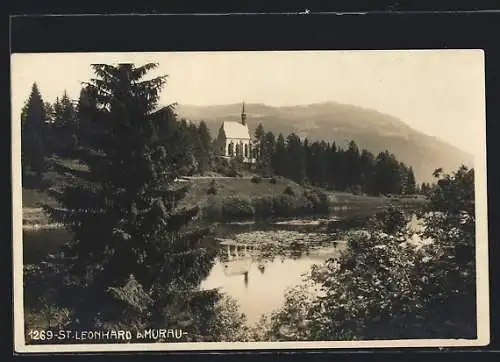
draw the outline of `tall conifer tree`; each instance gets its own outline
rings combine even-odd
[[[286,172],[288,177],[300,184],[304,183],[306,180],[306,155],[304,151],[304,147],[300,138],[296,134],[292,133],[287,137],[287,167]]]
[[[73,309],[73,321],[80,328],[88,329],[104,325],[134,327],[161,325],[176,326],[183,311],[190,307],[190,301],[201,278],[208,273],[213,256],[198,245],[206,231],[188,230],[189,223],[197,214],[197,208],[178,210],[177,203],[187,191],[186,187],[175,187],[173,181],[179,171],[168,156],[162,122],[164,118],[151,116],[157,105],[159,93],[166,81],[165,76],[143,81],[148,71],[155,69],[157,64],[148,64],[138,67],[131,64],[108,65],[98,64],[93,66],[96,77],[87,84],[87,94],[93,95],[79,106],[80,115],[95,130],[84,140],[93,153],[84,160],[90,168],[91,182],[67,186],[59,199],[65,211],[47,208],[53,218],[66,223],[72,231],[73,239],[62,252],[59,267],[65,266],[63,296],[60,302]],[[173,308],[176,312],[165,313],[165,306]]]
[[[45,151],[43,135],[45,122],[47,117],[43,100],[40,92],[36,83],[33,83],[30,96],[21,113],[22,145],[22,162],[23,176],[29,170],[35,173],[40,181],[45,167],[45,158],[44,160]]]

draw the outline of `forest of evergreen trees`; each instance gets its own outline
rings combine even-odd
[[[98,96],[92,93],[91,87],[82,87],[78,101],[71,100],[65,91],[53,103],[44,101],[36,83],[34,83],[30,95],[21,112],[22,136],[22,163],[23,177],[41,180],[47,167],[47,158],[54,155],[64,158],[80,158],[93,148],[93,138],[101,138],[104,127],[97,125],[92,121],[98,102]],[[212,158],[211,147],[211,140],[208,128],[204,122],[196,125],[184,119],[178,120],[172,107],[164,107],[152,114],[152,118],[162,123],[162,129],[167,138],[166,144],[169,161],[179,166],[179,174],[188,175],[207,172],[211,167]]]
[[[347,149],[343,149],[334,142],[317,141],[312,143],[306,138],[303,142],[294,132],[285,138],[281,133],[277,137],[271,132],[265,132],[264,128],[260,123],[255,132],[255,136],[259,144],[258,168],[264,172],[289,178],[301,184],[307,183],[333,190],[346,191],[356,193],[364,193],[372,195],[389,194],[414,194],[417,190],[414,172],[412,167],[398,161],[395,156],[388,151],[380,152],[376,157],[366,149],[360,150],[354,141],[350,142]]]
[[[257,146],[257,166],[255,171],[267,176],[280,176],[291,179],[300,184],[307,184],[333,190],[372,195],[403,194],[413,194],[418,192],[413,168],[397,160],[396,156],[387,151],[381,152],[376,156],[366,149],[360,150],[355,142],[351,141],[345,150],[334,142],[320,141],[310,142],[307,138],[303,140],[293,133],[286,136],[265,131],[260,123],[254,133]],[[96,97],[83,87],[78,102],[71,101],[66,92],[56,99],[54,103],[44,102],[36,84],[34,84],[31,95],[22,112],[23,126],[23,171],[29,169],[40,177],[44,167],[44,156],[56,154],[62,157],[72,157],[88,149],[89,145],[84,141],[97,136],[100,130],[85,120],[83,109],[95,107]],[[169,161],[179,166],[179,173],[183,175],[204,174],[208,171],[220,171],[213,153],[213,142],[207,125],[202,121],[197,125],[184,119],[178,120],[173,109],[167,106],[153,114],[162,124],[168,135],[167,150]],[[423,184],[422,191],[428,190],[430,186]]]
[[[130,64],[92,66],[96,77],[83,89],[76,105],[65,94],[53,104],[45,103],[35,83],[22,114],[22,173],[42,180],[51,155],[78,159],[88,165],[89,183],[68,183],[56,197],[62,208],[43,205],[52,220],[64,225],[71,233],[70,240],[39,264],[25,264],[23,270],[23,290],[26,336],[30,329],[107,330],[125,329],[137,332],[149,328],[189,328],[187,342],[262,340],[349,340],[395,338],[472,338],[476,337],[474,171],[462,167],[452,175],[443,175],[440,168],[433,175],[438,179],[428,204],[422,211],[425,228],[420,236],[436,241],[416,248],[400,241],[406,222],[397,209],[375,218],[369,234],[354,234],[348,241],[348,253],[340,255],[339,263],[327,261],[324,267],[312,269],[310,276],[327,294],[311,298],[287,292],[284,308],[257,329],[259,334],[249,336],[239,309],[217,288],[202,291],[199,284],[209,275],[217,249],[202,242],[212,231],[195,222],[199,207],[176,208],[189,186],[173,187],[178,175],[205,172],[215,165],[209,132],[204,122],[197,126],[183,119],[178,122],[172,106],[155,111],[166,76],[145,80],[144,76],[158,65],[148,64],[138,67]],[[387,151],[374,155],[351,142],[345,150],[332,143],[303,141],[295,134],[275,136],[259,125],[256,134],[259,144],[257,172],[287,177],[300,183],[373,194],[402,193],[410,194],[416,191],[413,170]],[[298,292],[310,294],[310,289],[299,286]],[[136,339],[131,342],[149,343],[153,340]]]

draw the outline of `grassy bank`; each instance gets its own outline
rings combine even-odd
[[[355,195],[351,193],[321,190],[302,186],[290,180],[278,177],[273,179],[265,178],[205,178],[194,178],[184,181],[190,185],[189,192],[181,202],[179,207],[198,205],[202,211],[203,217],[213,220],[223,220],[253,217],[284,216],[293,216],[349,209],[378,208],[394,205],[401,207],[411,207],[419,205],[425,202],[422,196],[410,197],[397,196],[391,197],[381,196]],[[76,161],[55,158],[51,158],[49,162],[48,172],[44,175],[44,187],[37,189],[23,188],[23,227],[27,229],[46,228],[52,228],[61,226],[53,224],[43,212],[41,205],[48,204],[54,206],[58,206],[56,201],[50,195],[50,191],[56,191],[68,183],[82,182],[87,169]]]
[[[229,179],[198,179],[190,180],[191,187],[187,196],[182,202],[181,206],[197,205],[201,208],[204,218],[215,220],[227,220],[256,217],[263,217],[276,216],[281,217],[320,213],[350,209],[381,208],[393,205],[403,208],[409,208],[421,205],[426,201],[422,196],[382,196],[378,197],[365,195],[355,195],[350,193],[327,191],[321,189],[304,187],[290,180],[282,178],[255,180],[239,178],[231,178]]]
[[[351,193],[332,191],[325,191],[328,196],[329,204],[332,209],[347,208],[381,208],[393,205],[405,208],[406,207],[414,207],[422,205],[426,202],[424,196],[420,195],[398,195],[380,196],[356,195]]]

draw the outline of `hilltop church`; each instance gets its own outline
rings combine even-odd
[[[255,163],[256,144],[250,135],[250,134],[246,119],[245,107],[245,103],[242,104],[241,121],[224,121],[221,126],[216,141],[216,148],[220,157],[229,160],[240,156],[244,163]]]

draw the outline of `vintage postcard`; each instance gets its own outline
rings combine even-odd
[[[178,52],[144,53],[45,53],[12,55],[13,260],[16,352],[227,350],[483,346],[489,343],[489,313],[484,52],[480,50]]]

